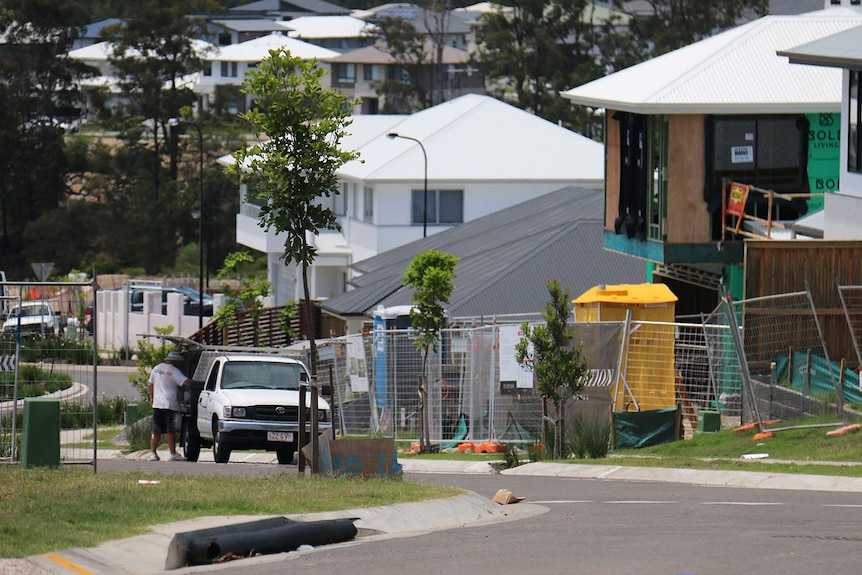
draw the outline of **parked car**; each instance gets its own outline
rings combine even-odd
[[[164,286],[160,287],[143,287],[133,288],[130,292],[130,311],[137,313],[143,313],[144,294],[156,291],[161,291],[162,297],[162,314],[167,313],[167,306],[168,294],[173,293],[179,293],[183,295],[184,301],[183,314],[190,316],[197,316],[199,313],[200,299],[200,295],[198,291],[184,286]],[[203,302],[203,316],[210,317],[213,315],[213,297],[204,293]]]
[[[21,304],[13,306],[3,324],[2,330],[4,334],[17,333],[19,326],[21,335],[58,335],[60,327],[58,318],[51,304],[47,302],[25,302]]]

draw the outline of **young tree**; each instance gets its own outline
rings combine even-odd
[[[326,72],[317,66],[316,60],[306,61],[292,55],[284,49],[273,50],[245,80],[242,89],[245,93],[255,95],[259,106],[240,116],[250,123],[259,139],[264,134],[270,138],[249,148],[243,148],[232,154],[236,161],[233,168],[248,185],[249,195],[261,202],[259,225],[266,230],[273,228],[284,237],[284,262],[301,266],[306,315],[308,319],[312,375],[316,375],[317,363],[313,310],[308,281],[308,267],[314,260],[317,251],[309,242],[309,235],[340,228],[333,211],[321,203],[322,198],[340,193],[336,172],[341,165],[359,156],[357,152],[341,150],[340,144],[351,121],[349,96],[338,90],[321,88],[321,78]]]
[[[532,328],[525,322],[522,327],[524,335],[516,345],[515,357],[517,362],[534,373],[538,389],[544,399],[552,401],[554,408],[554,435],[553,458],[560,458],[563,454],[563,440],[565,428],[564,403],[571,397],[582,390],[588,378],[588,368],[586,358],[582,355],[583,343],[573,344],[574,331],[567,324],[571,311],[570,304],[571,298],[568,290],[561,287],[558,280],[551,280],[545,282],[550,296],[543,314],[545,324]]]
[[[416,331],[415,345],[422,355],[422,365],[418,391],[420,400],[420,453],[430,453],[430,445],[427,402],[428,396],[427,374],[428,368],[428,359],[431,351],[436,351],[446,321],[444,304],[448,304],[451,293],[454,288],[453,281],[458,258],[450,254],[434,250],[429,250],[414,257],[403,275],[403,284],[413,288],[413,306],[410,313],[413,327]]]

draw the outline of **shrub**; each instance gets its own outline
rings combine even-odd
[[[36,397],[66,389],[72,386],[73,380],[68,374],[47,372],[34,365],[20,365],[18,372],[18,398]],[[8,400],[14,396],[15,372],[0,372],[0,397]]]
[[[570,452],[578,459],[596,459],[606,457],[609,449],[610,433],[610,423],[607,417],[593,414],[580,414],[568,429],[567,441]]]

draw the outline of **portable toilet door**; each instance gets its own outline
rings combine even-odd
[[[614,405],[616,411],[644,411],[676,407],[674,354],[675,344],[675,330],[672,324],[675,318],[675,303],[678,299],[665,284],[636,284],[602,285],[592,288],[573,301],[575,320],[579,322],[624,321],[630,310],[632,322],[626,344],[622,348],[625,354],[615,387]]]

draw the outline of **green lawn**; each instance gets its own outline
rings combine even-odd
[[[460,490],[398,480],[299,476],[295,472],[262,478],[243,478],[177,475],[139,472],[94,472],[90,468],[73,467],[25,469],[17,465],[0,465],[0,557],[21,557],[77,547],[91,547],[103,542],[146,533],[151,525],[213,515],[285,515],[387,505],[458,495]],[[139,479],[159,480],[159,485],[139,485]]]

